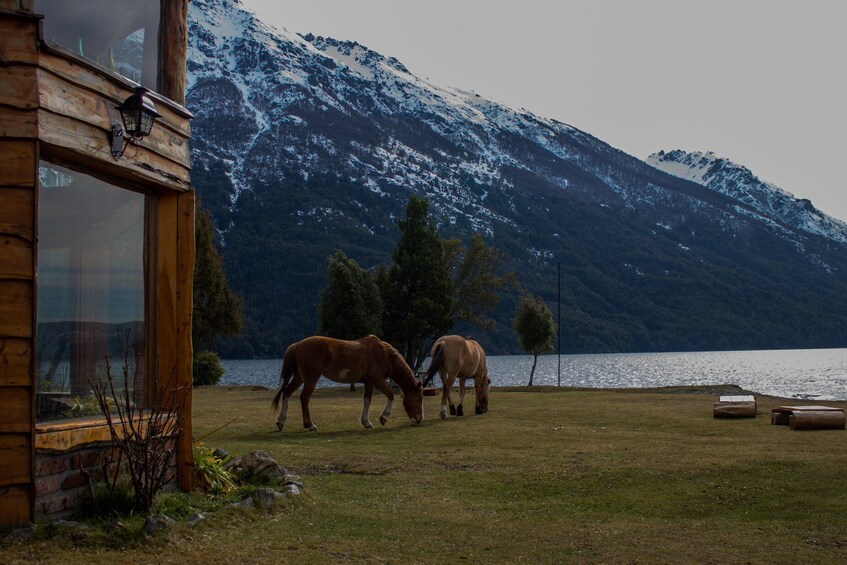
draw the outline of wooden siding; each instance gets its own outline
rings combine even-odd
[[[117,163],[112,157],[109,137],[112,122],[121,120],[115,107],[132,93],[132,83],[55,46],[46,45],[39,40],[39,23],[32,0],[0,0],[0,141],[0,527],[34,520],[35,427],[34,423],[35,271],[37,251],[37,174],[40,157],[153,194],[158,207],[151,237],[156,254],[150,306],[156,334],[150,352],[158,356],[158,383],[163,386],[172,375],[186,392],[183,440],[178,447],[179,487],[190,488],[193,478],[193,457],[191,451],[191,308],[194,255],[193,239],[194,197],[190,184],[190,113],[183,107],[187,40],[187,0],[162,0],[162,40],[159,91],[170,99],[150,93],[161,116],[149,137],[129,147]],[[40,430],[41,448],[64,449],[60,443],[69,437],[68,445],[103,439],[103,429],[80,428],[81,438],[73,431]]]
[[[36,64],[38,57],[38,19],[31,17],[0,13],[0,112],[0,525],[23,523],[33,519],[34,492],[33,481],[34,444],[33,439],[34,380],[33,365],[35,293],[36,183],[38,156],[37,127],[38,92]],[[18,10],[22,6],[15,1],[13,9]],[[4,2],[0,9],[9,7],[10,2]]]

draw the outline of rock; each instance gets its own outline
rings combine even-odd
[[[199,512],[188,518],[186,522],[189,526],[193,527],[206,519],[206,517],[203,513]]]
[[[175,523],[175,521],[166,515],[151,515],[147,519],[143,527],[145,534],[152,535],[159,531],[171,528]]]
[[[7,535],[3,540],[7,542],[17,540],[29,539],[37,532],[37,528],[36,524],[30,524],[26,527],[20,528],[14,530]]]
[[[301,490],[299,486],[294,483],[289,483],[291,484],[286,484],[285,488],[288,495],[293,496],[298,496],[301,494]]]
[[[239,502],[233,503],[231,505],[232,507],[243,508],[254,508],[256,505],[252,497],[249,497]]]
[[[256,506],[268,510],[272,509],[276,505],[276,501],[280,498],[286,496],[270,488],[263,488],[256,491],[252,494],[252,498]]]
[[[266,483],[279,482],[285,479],[287,471],[274,460],[265,451],[255,451],[249,453],[242,458],[238,466],[233,469],[239,473],[243,481],[255,483]]]
[[[226,461],[230,456],[229,452],[222,448],[216,448],[212,453],[213,456],[223,461]]]
[[[63,531],[89,531],[91,528],[87,525],[80,522],[67,520],[58,520],[51,523],[52,527],[58,530]]]

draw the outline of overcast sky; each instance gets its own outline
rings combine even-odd
[[[268,24],[293,31],[356,41],[387,56],[395,56],[413,72],[439,85],[456,87],[575,126],[641,159],[658,150],[712,151],[748,167],[755,175],[813,203],[826,213],[847,221],[847,71],[847,0],[713,0],[709,2],[682,0],[551,0],[241,0]]]

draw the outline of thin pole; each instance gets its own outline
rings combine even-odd
[[[561,262],[558,262],[557,273],[557,376],[558,386],[561,387]]]

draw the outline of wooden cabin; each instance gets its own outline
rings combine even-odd
[[[190,114],[184,107],[188,0],[0,0],[0,327],[0,527],[66,514],[78,504],[85,492],[85,471],[109,445],[109,430],[92,399],[92,380],[104,378],[106,356],[119,375],[127,350],[133,401],[142,409],[162,403],[168,389],[182,391],[182,434],[175,449],[174,477],[182,489],[190,488],[193,475],[191,440],[191,324],[194,251],[194,195],[190,182]],[[149,135],[136,137],[121,112],[137,91],[155,121]]]

